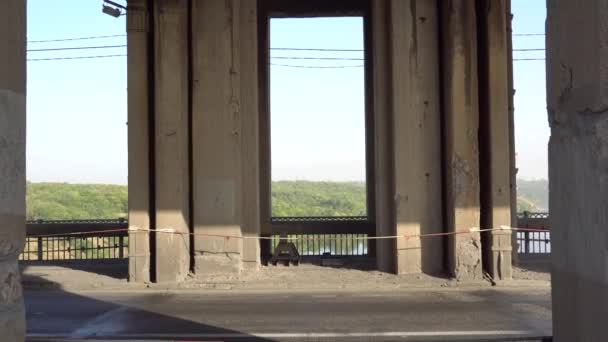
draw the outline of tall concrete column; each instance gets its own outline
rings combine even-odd
[[[182,281],[188,273],[190,265],[190,240],[189,236],[190,194],[189,149],[189,99],[188,18],[188,0],[156,0],[154,11],[155,57],[155,168],[156,229],[160,231],[156,233],[156,281],[161,282]]]
[[[256,3],[248,1],[201,0],[193,2],[192,19],[193,61],[193,113],[192,120],[193,142],[193,181],[194,231],[200,235],[195,237],[195,271],[200,274],[237,272],[244,268],[257,268],[260,259],[259,241],[252,239],[242,240],[241,236],[258,236],[260,231],[259,164],[258,107],[257,14]]]
[[[237,82],[239,61],[234,49],[238,49],[235,27],[238,21],[235,16],[234,1],[202,0],[193,3],[192,16],[193,58],[193,151],[194,233],[210,236],[195,236],[195,271],[199,274],[230,272],[238,272],[241,268],[242,239],[238,238],[225,238],[220,235],[237,237],[241,236],[239,222],[240,200],[240,134],[241,130],[239,98],[240,88]]]
[[[549,145],[550,217],[552,252],[552,269],[553,325],[555,341],[608,341],[608,326],[605,321],[608,316],[608,24],[608,2],[601,0],[577,1],[555,0],[548,2],[547,23],[547,94],[548,112],[551,134]]]
[[[513,16],[511,10],[511,0],[507,0],[506,7],[507,29],[507,37],[508,51],[507,56],[508,60],[507,64],[508,68],[508,81],[509,103],[509,132],[510,164],[509,168],[510,172],[510,187],[511,227],[518,227],[517,206],[517,170],[515,144],[514,106],[514,98],[515,92],[514,88],[513,65],[513,47],[512,36],[513,32],[512,27]],[[519,261],[517,231],[512,231],[511,237],[512,253],[512,262],[515,266]]]
[[[241,228],[243,236],[256,237],[261,235],[260,176],[260,144],[258,64],[258,21],[257,2],[251,1],[239,1],[239,28],[240,98],[239,102],[241,115],[241,152],[242,156],[241,179],[242,185],[241,210]],[[243,243],[242,265],[244,269],[257,269],[260,265],[260,241],[256,239],[245,239]]]
[[[375,162],[374,168],[376,179],[375,185],[376,203],[376,236],[382,236],[393,235],[395,225],[393,191],[392,144],[391,114],[392,102],[391,80],[390,76],[392,72],[391,61],[389,50],[390,22],[390,0],[374,0],[372,4],[372,11],[373,77],[372,81],[374,98],[373,103],[374,118]],[[382,239],[371,242],[376,244],[376,259],[378,269],[385,272],[396,272],[396,242],[391,239]]]
[[[128,128],[129,172],[128,182],[129,194],[129,222],[132,230],[129,235],[129,281],[140,282],[150,282],[150,239],[148,230],[150,226],[150,173],[149,100],[149,92],[148,37],[149,29],[147,0],[129,0],[127,16],[128,92]]]
[[[448,272],[457,278],[466,279],[478,278],[482,275],[480,234],[472,231],[480,227],[478,137],[479,115],[478,111],[477,48],[475,1],[465,0],[441,0],[441,43],[442,47],[443,105],[444,183],[445,223],[446,231],[458,233],[450,236],[448,246]]]
[[[441,212],[441,128],[440,115],[439,56],[437,40],[439,15],[436,2],[424,0],[391,0],[390,5],[390,26],[389,47],[392,70],[390,83],[392,94],[390,106],[390,118],[392,133],[386,137],[391,138],[392,149],[393,180],[390,198],[394,203],[394,224],[389,235],[414,236],[409,238],[401,237],[397,239],[396,257],[396,273],[440,273],[443,269],[443,239],[439,237],[430,237],[420,238],[415,235],[438,233],[442,232],[442,217],[436,213]]]
[[[502,229],[484,233],[483,246],[485,268],[493,279],[511,279],[511,231],[502,227],[511,227],[511,182],[509,106],[509,81],[508,58],[509,44],[507,36],[507,0],[478,0],[479,46],[479,78],[480,138],[481,224],[481,229]]]
[[[0,2],[0,335],[3,342],[25,341],[25,315],[20,276],[17,259],[23,248],[25,241],[25,198],[26,176],[25,163],[26,127],[26,2],[22,0],[6,0]]]

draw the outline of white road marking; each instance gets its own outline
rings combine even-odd
[[[236,338],[252,338],[250,337],[288,339],[292,338],[307,339],[332,338],[363,338],[386,337],[399,337],[403,338],[414,337],[452,337],[475,336],[512,337],[536,337],[544,335],[537,331],[515,330],[490,330],[486,331],[478,330],[475,331],[402,331],[380,332],[364,332],[342,333],[334,332],[322,333],[306,332],[284,333],[216,333],[186,334],[147,333],[139,334],[108,334],[107,337],[116,338],[125,338],[129,339],[143,338],[147,342],[154,342],[154,341],[147,338],[163,339],[155,341],[157,342],[177,341],[171,338],[178,335],[180,338],[195,339],[213,339]],[[28,338],[42,339],[47,338],[66,338],[66,334],[34,334],[27,334]],[[74,342],[75,338],[89,336],[88,334],[82,334],[85,336],[74,336],[77,334],[72,334],[69,341]],[[95,328],[95,323],[87,326],[83,332],[90,332],[91,328]],[[96,342],[105,341],[103,339],[87,339],[88,342]]]
[[[115,319],[117,315],[129,309],[127,307],[119,307],[108,311],[88,321],[80,328],[71,333],[70,336],[72,338],[83,338],[90,337],[98,335],[105,336],[111,335],[111,333],[107,335],[107,332],[116,332],[121,327],[117,326],[119,320]]]
[[[327,299],[333,299],[337,298],[337,295],[333,294],[321,294],[317,295],[312,295],[312,298]]]

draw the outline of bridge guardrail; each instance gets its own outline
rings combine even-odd
[[[517,232],[518,251],[519,254],[529,255],[538,254],[547,254],[551,252],[550,234],[549,217],[549,213],[543,212],[525,212],[521,213],[518,213],[518,223],[517,228],[524,228],[540,230],[546,230],[538,232],[520,231]]]
[[[123,259],[128,257],[128,221],[122,217],[118,219],[102,220],[39,220],[27,221],[26,228],[27,234],[25,248],[19,258],[23,261],[61,261],[78,260]],[[548,213],[520,213],[518,217],[518,228],[525,228],[547,230],[539,232],[517,231],[518,254],[546,254],[551,252],[549,218]],[[347,247],[344,255],[367,255],[366,245],[363,252],[359,246],[354,251],[348,252],[351,248]],[[314,250],[313,254],[323,254],[325,243],[318,246],[311,244]],[[267,247],[272,248],[277,241],[273,241],[272,245]],[[308,244],[300,247],[307,250]],[[332,247],[342,252],[342,248]],[[346,242],[345,246],[350,246]]]
[[[117,259],[122,259],[128,257],[128,223],[125,218],[105,220],[34,220],[26,222],[26,241],[24,250],[18,259],[24,261],[53,261]]]

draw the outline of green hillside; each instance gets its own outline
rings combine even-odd
[[[128,205],[127,186],[115,185],[52,183],[28,183],[26,199],[27,215],[27,220],[40,219],[68,220],[73,219],[96,219],[126,217]]]
[[[93,219],[126,217],[128,202],[127,186],[112,185],[53,183],[28,183],[27,192],[27,216],[28,220],[39,219]],[[272,211],[274,216],[357,216],[366,214],[365,200],[366,196],[364,183],[358,182],[317,182],[295,181],[273,182],[272,189]]]
[[[276,217],[293,216],[362,216],[366,215],[366,192],[365,183],[359,182],[322,182],[300,181],[280,181],[272,183],[272,215]]]
[[[96,219],[126,217],[128,201],[127,186],[114,185],[51,183],[27,183],[27,219]],[[281,181],[272,183],[272,216],[357,216],[366,214],[366,197],[365,184],[361,182],[322,182],[300,181]],[[545,211],[548,206],[548,185],[546,180],[532,181],[520,181],[518,183],[518,211]]]
[[[517,211],[520,212],[533,212],[542,211],[535,205],[537,204],[524,197],[520,196],[518,196],[517,201]]]
[[[549,206],[549,191],[548,180],[517,180],[518,209],[520,202],[525,206],[525,202],[532,205],[532,209],[526,209],[529,211],[547,211]]]

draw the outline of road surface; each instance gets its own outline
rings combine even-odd
[[[187,340],[192,341],[371,341],[424,341],[503,340],[520,340],[525,337],[551,335],[550,289],[546,288],[528,289],[480,288],[476,289],[448,289],[416,290],[376,293],[247,293],[200,291],[162,292],[157,291],[91,292],[70,293],[63,291],[25,291],[28,329],[28,341],[58,341],[64,339],[155,339],[161,341]]]

